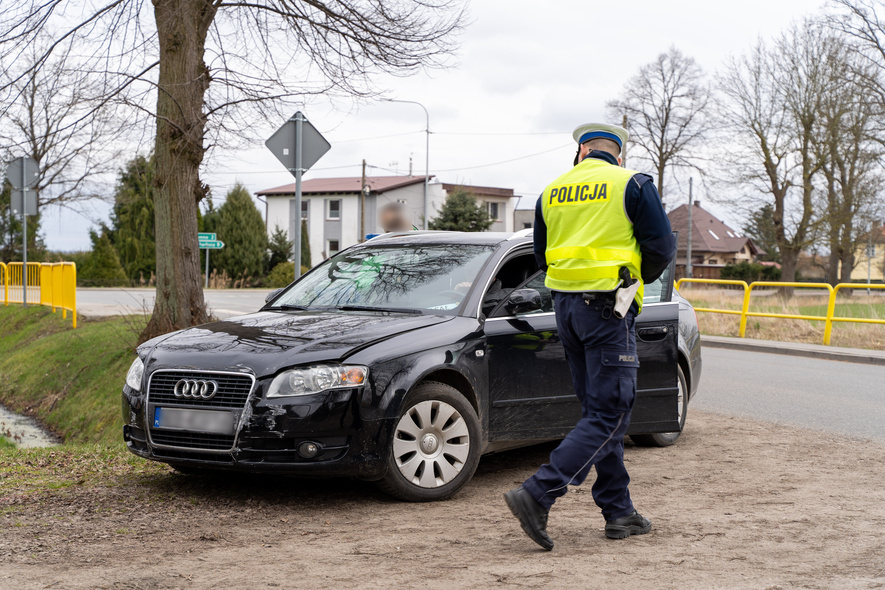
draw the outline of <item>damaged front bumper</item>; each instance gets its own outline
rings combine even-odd
[[[153,418],[168,404],[136,392],[125,386],[123,396],[124,439],[129,450],[140,457],[173,465],[258,472],[275,472],[307,476],[343,476],[373,479],[382,477],[386,468],[384,457],[392,421],[386,420],[362,420],[359,415],[359,389],[337,390],[305,396],[267,400],[256,394],[261,388],[254,387],[241,407],[218,408],[180,402],[175,409],[228,412],[235,425],[233,432],[220,434],[195,430],[162,428]]]

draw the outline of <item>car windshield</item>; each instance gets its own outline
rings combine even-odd
[[[274,301],[271,308],[288,309],[338,309],[344,311],[387,311],[407,313],[430,313],[453,315],[495,247],[485,245],[447,244],[413,245],[368,245],[346,250],[325,261]]]

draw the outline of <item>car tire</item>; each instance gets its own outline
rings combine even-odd
[[[666,447],[675,443],[680,436],[685,427],[688,405],[688,392],[687,383],[681,366],[678,366],[678,376],[679,398],[681,401],[681,409],[679,421],[680,425],[680,430],[675,432],[635,435],[631,435],[631,438],[636,445],[643,446]]]
[[[460,392],[451,386],[437,382],[424,382],[417,386],[406,399],[394,426],[387,455],[387,473],[377,484],[383,492],[402,500],[417,502],[445,500],[459,491],[472,477],[479,462],[481,447],[481,427],[475,410]]]

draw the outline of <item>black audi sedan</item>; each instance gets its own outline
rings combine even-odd
[[[284,289],[271,294],[261,311],[164,335],[140,345],[123,389],[124,438],[129,449],[140,457],[168,463],[184,473],[223,469],[276,472],[306,476],[346,476],[378,481],[382,489],[401,499],[417,501],[446,499],[470,481],[482,454],[563,438],[581,415],[555,322],[553,300],[534,258],[530,234],[411,232],[383,235],[336,254]],[[659,281],[646,286],[644,309],[637,319],[639,369],[637,397],[629,433],[637,444],[670,445],[685,427],[688,403],[697,388],[701,370],[700,342],[694,310],[673,288],[672,267]]]

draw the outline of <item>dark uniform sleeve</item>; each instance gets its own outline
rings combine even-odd
[[[625,204],[628,215],[633,222],[634,234],[640,246],[642,261],[641,273],[643,282],[647,284],[657,280],[664,272],[676,254],[677,245],[669,220],[665,212],[658,192],[654,185],[650,176],[643,174],[636,174],[630,181],[625,192]]]
[[[534,253],[538,266],[546,272],[548,265],[546,261],[547,235],[547,228],[543,216],[541,197],[538,198],[535,210],[535,218],[533,232]]]

